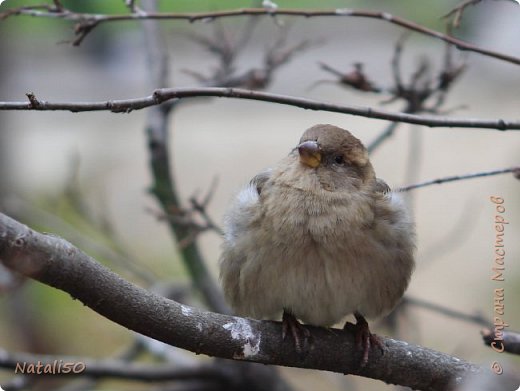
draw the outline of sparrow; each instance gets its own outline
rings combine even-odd
[[[345,328],[353,331],[362,354],[361,366],[367,365],[370,349],[376,345],[384,349],[378,337],[370,332],[366,318],[382,317],[393,309],[405,292],[414,268],[415,232],[414,224],[399,194],[392,192],[385,182],[377,178],[364,145],[347,130],[328,124],[319,124],[306,130],[295,148],[273,168],[259,173],[235,196],[224,218],[224,237],[221,256],[219,261],[220,277],[225,297],[237,315],[260,319],[282,320],[283,340],[289,331],[294,340],[296,350],[302,352],[308,344],[310,333],[297,319],[308,325],[330,327],[352,313],[357,324],[346,323]]]

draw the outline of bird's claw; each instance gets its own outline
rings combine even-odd
[[[309,330],[296,319],[293,315],[289,313],[284,311],[282,319],[282,338],[285,342],[286,336],[290,333],[294,342],[294,345],[297,353],[300,355],[304,354],[308,352],[310,343],[311,335]]]
[[[360,368],[364,368],[368,362],[369,354],[374,347],[378,347],[383,353],[385,348],[383,343],[380,338],[376,335],[371,333],[367,322],[363,316],[357,313],[353,315],[355,315],[356,320],[356,324],[348,322],[345,325],[344,329],[349,330],[355,334],[356,344],[358,349],[363,353],[361,362],[360,363]]]

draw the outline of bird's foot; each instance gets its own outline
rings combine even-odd
[[[368,362],[369,354],[370,350],[377,346],[383,353],[385,348],[383,343],[380,338],[376,335],[371,333],[367,322],[365,318],[359,313],[355,313],[354,315],[356,319],[356,324],[348,322],[345,324],[344,329],[353,332],[355,336],[356,342],[358,349],[363,352],[362,359],[360,364],[360,368],[365,367]]]
[[[290,331],[293,340],[295,348],[298,354],[302,355],[308,352],[310,343],[311,335],[309,330],[303,325],[291,314],[285,311],[284,310],[282,320],[282,337],[284,341]]]

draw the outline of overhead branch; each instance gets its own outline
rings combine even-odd
[[[381,11],[359,10],[343,8],[337,9],[310,10],[300,9],[286,9],[246,8],[211,12],[193,13],[176,13],[136,12],[125,14],[112,14],[108,15],[102,14],[77,13],[63,8],[46,4],[33,6],[14,8],[0,14],[0,19],[18,15],[27,15],[37,17],[59,18],[76,23],[75,28],[76,39],[72,43],[78,46],[86,36],[96,27],[103,23],[121,21],[150,19],[157,20],[185,20],[190,22],[201,21],[212,21],[218,18],[224,18],[244,16],[263,16],[274,17],[278,16],[321,17],[356,17],[373,19],[393,24],[420,34],[432,37],[454,45],[460,50],[473,52],[515,64],[520,66],[520,58],[507,54],[489,50],[428,28],[409,20]]]
[[[123,100],[116,100],[85,102],[49,102],[37,99],[34,94],[28,94],[29,102],[0,102],[0,110],[54,111],[86,112],[91,111],[110,111],[116,113],[125,113],[157,105],[170,100],[210,96],[227,98],[253,100],[282,104],[313,110],[333,112],[384,120],[394,121],[434,127],[449,127],[472,128],[494,129],[503,131],[508,130],[520,130],[520,120],[488,119],[464,119],[427,115],[417,115],[405,113],[396,113],[370,107],[340,105],[303,98],[235,88],[202,87],[198,88],[164,88],[156,89],[150,96]]]

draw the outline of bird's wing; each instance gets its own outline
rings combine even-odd
[[[269,169],[268,170],[261,172],[251,179],[250,184],[250,185],[255,187],[258,194],[259,196],[261,193],[262,189],[264,185],[268,180],[271,176],[273,170]]]
[[[239,235],[247,230],[256,213],[260,200],[260,194],[265,184],[269,179],[271,175],[271,170],[266,170],[257,175],[237,194],[228,211],[225,217],[225,238],[228,243],[234,244]]]
[[[389,193],[391,190],[391,189],[387,183],[383,180],[379,178],[376,178],[376,181],[375,190],[380,193],[385,194]]]

